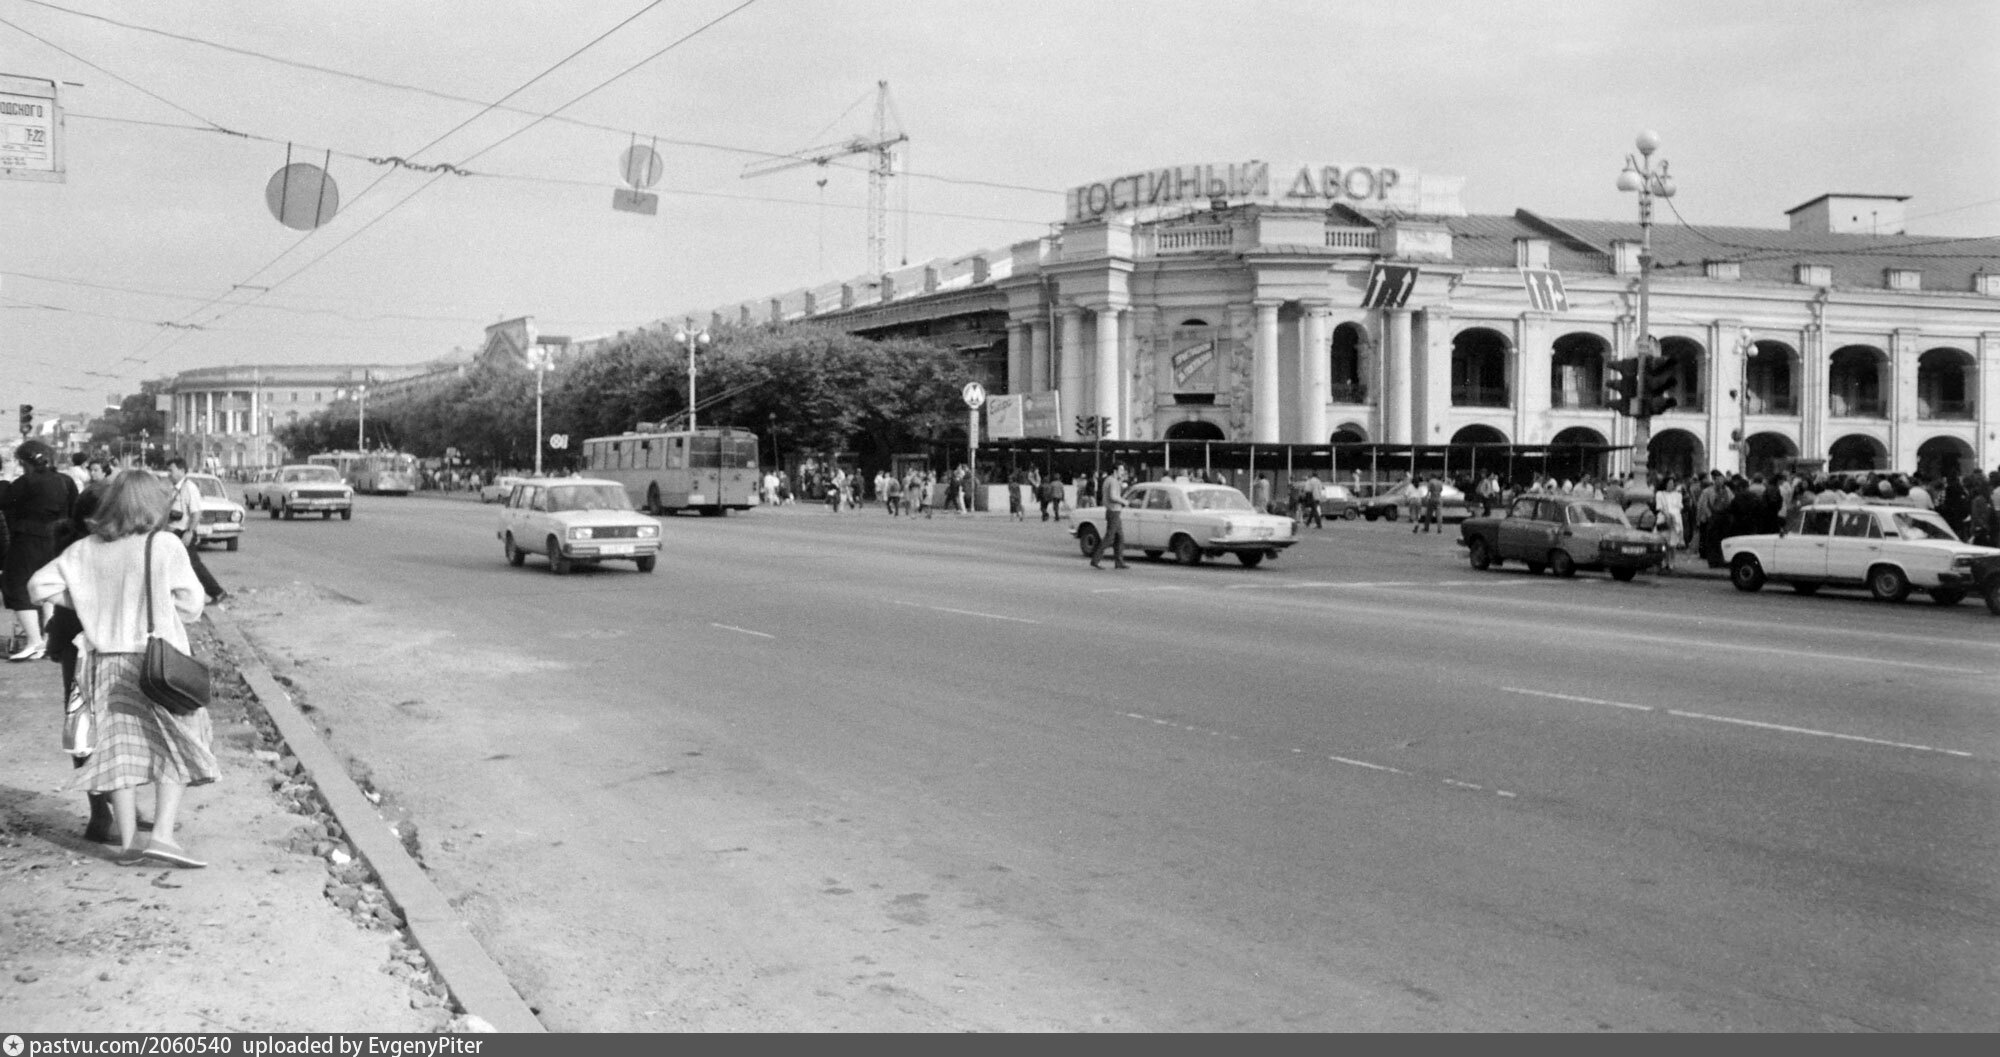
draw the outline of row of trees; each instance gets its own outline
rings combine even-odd
[[[972,376],[959,355],[925,342],[906,339],[875,341],[820,327],[798,326],[721,332],[697,360],[698,423],[751,429],[788,452],[859,452],[867,465],[886,464],[886,455],[965,439],[966,416],[958,391]],[[370,400],[365,421],[368,444],[435,459],[453,448],[472,465],[522,467],[534,464],[536,373],[514,363],[480,363],[442,387],[389,400]],[[560,433],[576,438],[621,433],[641,422],[685,420],[688,399],[687,354],[667,333],[651,331],[623,337],[607,348],[553,365],[543,380],[543,436]],[[358,409],[344,404],[279,428],[277,438],[296,456],[355,445]],[[544,466],[567,467],[575,454],[573,450],[544,452]]]

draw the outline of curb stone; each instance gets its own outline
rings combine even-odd
[[[237,668],[253,699],[262,707],[297,766],[296,775],[314,784],[346,843],[372,871],[394,907],[400,909],[404,926],[465,1014],[466,1029],[538,1034],[547,1030],[458,917],[446,899],[411,858],[399,835],[389,828],[311,723],[300,713],[232,619],[212,609],[206,616],[217,639],[233,653]]]

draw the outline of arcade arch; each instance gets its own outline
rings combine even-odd
[[[1832,472],[1851,471],[1878,471],[1888,469],[1888,453],[1883,444],[1876,438],[1862,434],[1848,434],[1834,441],[1828,451],[1827,469]]]
[[[1656,474],[1670,474],[1684,481],[1705,470],[1708,462],[1704,444],[1697,435],[1687,430],[1675,428],[1662,430],[1652,435],[1648,445],[1648,463],[1650,471]]]
[[[1171,441],[1190,440],[1203,440],[1220,441],[1228,439],[1220,426],[1206,420],[1193,419],[1176,422],[1168,426],[1163,438]]]
[[[1507,368],[1512,345],[1506,336],[1491,328],[1475,327],[1460,332],[1453,337],[1451,360],[1451,405],[1457,407],[1507,407],[1511,405]]]
[[[1972,420],[1977,415],[1975,360],[1966,350],[1948,347],[1938,347],[1926,351],[1918,358],[1917,377],[1917,419],[1922,420]]]
[[[1550,393],[1552,408],[1597,409],[1605,406],[1605,364],[1610,352],[1608,341],[1596,335],[1585,333],[1570,333],[1559,337],[1553,342],[1550,364]]]
[[[1930,478],[1958,477],[1967,471],[1977,467],[1976,456],[1970,445],[1960,438],[1948,436],[1938,436],[1925,441],[1917,448],[1916,472],[1919,476]]]
[[[1886,418],[1887,408],[1883,393],[1887,359],[1882,349],[1864,345],[1847,345],[1835,350],[1829,359],[1828,378],[1828,413],[1833,417],[1847,417]],[[1851,468],[1870,469],[1875,467],[1863,466]]]
[[[1763,432],[1747,437],[1743,461],[1743,471],[1746,476],[1762,475],[1768,479],[1783,465],[1787,465],[1798,453],[1796,446],[1789,437],[1779,433]]]
[[[1708,355],[1705,347],[1695,340],[1683,337],[1668,337],[1659,340],[1660,355],[1673,365],[1674,387],[1668,392],[1678,401],[1674,410],[1686,412],[1702,412],[1706,410],[1703,386],[1701,382],[1708,365]]]

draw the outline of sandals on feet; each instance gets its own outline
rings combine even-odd
[[[182,848],[177,845],[158,838],[154,838],[148,841],[141,854],[146,858],[182,868],[195,869],[207,867],[207,863],[190,855]]]

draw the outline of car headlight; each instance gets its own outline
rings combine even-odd
[[[660,528],[656,525],[646,525],[638,527],[636,535],[640,538],[654,538],[658,536]]]
[[[1952,564],[1952,568],[1957,569],[1969,569],[1973,563],[1973,559],[1971,555],[1966,555],[1962,554],[1953,556]]]
[[[242,511],[232,511],[230,515],[231,522],[241,522],[244,516]]]
[[[568,538],[575,540],[591,540],[594,536],[594,530],[590,527],[573,527],[568,530]]]

